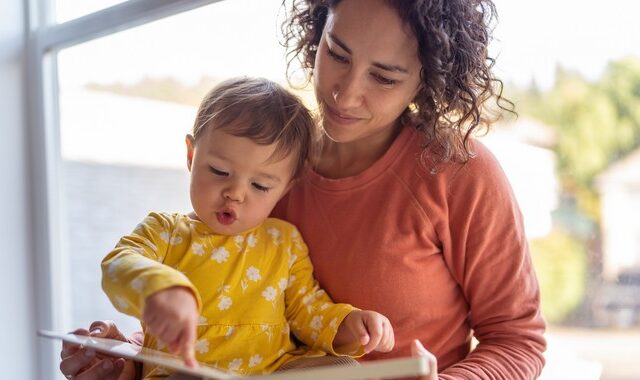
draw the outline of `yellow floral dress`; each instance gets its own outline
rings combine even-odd
[[[331,347],[337,328],[347,314],[356,309],[348,304],[334,304],[313,278],[313,269],[307,253],[307,248],[296,228],[285,221],[270,218],[258,227],[234,236],[216,235],[203,223],[181,214],[151,213],[128,235],[121,238],[114,250],[105,257],[102,263],[102,287],[118,311],[140,318],[146,297],[160,290],[177,285],[191,288],[196,296],[200,313],[196,346],[196,356],[198,360],[238,374],[269,373],[288,362],[306,356],[322,356],[327,352],[338,355]],[[170,373],[163,368],[145,366],[143,373],[145,378],[164,378]],[[145,334],[144,346],[167,351],[152,336]],[[290,335],[290,330],[305,345],[297,348]]]

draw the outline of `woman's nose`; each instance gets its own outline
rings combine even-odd
[[[364,87],[359,78],[353,73],[349,71],[334,88],[332,91],[332,96],[337,107],[343,110],[359,107],[362,104],[364,96]]]

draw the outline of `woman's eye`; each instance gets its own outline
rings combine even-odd
[[[327,51],[329,56],[335,60],[336,62],[343,63],[348,63],[348,59],[347,58],[336,53],[329,48],[327,46]]]
[[[372,75],[377,82],[384,85],[389,85],[387,86],[393,85],[397,83],[397,80],[390,79],[385,77],[378,74],[372,74]]]
[[[272,188],[265,186],[264,186],[254,182],[252,185],[256,190],[263,192],[267,192]]]
[[[210,165],[209,169],[214,175],[219,176],[223,176],[225,177],[229,175],[229,173],[215,168],[211,166]]]

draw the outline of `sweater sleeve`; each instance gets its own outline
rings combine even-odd
[[[102,260],[102,287],[114,306],[119,311],[137,318],[141,318],[146,297],[158,291],[175,286],[183,286],[189,288],[196,298],[199,310],[201,310],[202,302],[196,288],[184,274],[167,265],[163,264],[171,239],[172,224],[170,216],[164,214],[150,213],[135,229],[132,233],[121,238],[114,249]]]
[[[308,255],[307,247],[302,240],[298,231],[294,230],[292,234],[291,254],[289,260],[289,282],[285,294],[286,317],[292,331],[298,339],[310,347],[327,352],[334,355],[344,355],[344,352],[336,352],[333,347],[333,341],[340,325],[345,317],[352,311],[358,310],[349,304],[337,304],[332,301],[325,291],[320,288],[318,283],[313,276],[313,267]],[[348,355],[355,357],[363,356],[362,350],[356,349]]]
[[[543,354],[546,344],[544,337],[545,324],[541,315],[539,287],[531,260],[520,211],[507,179],[498,163],[490,152],[478,142],[475,146],[478,155],[460,168],[451,181],[448,189],[449,225],[450,235],[442,237],[445,260],[461,288],[469,305],[469,320],[479,345],[463,360],[451,366],[439,374],[442,380],[465,379],[532,379],[538,377],[544,364]]]

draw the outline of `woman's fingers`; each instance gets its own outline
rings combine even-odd
[[[80,374],[73,377],[74,380],[117,380],[121,373],[124,367],[124,360],[122,359],[114,360],[116,359],[105,358]]]
[[[113,321],[107,320],[101,320],[99,321],[95,321],[90,325],[89,332],[90,336],[98,337],[127,341],[124,335],[117,327]]]
[[[82,348],[75,351],[74,353],[64,356],[62,361],[60,363],[60,370],[65,376],[74,375],[78,374],[82,369],[91,365],[96,356],[96,352],[94,350]]]

